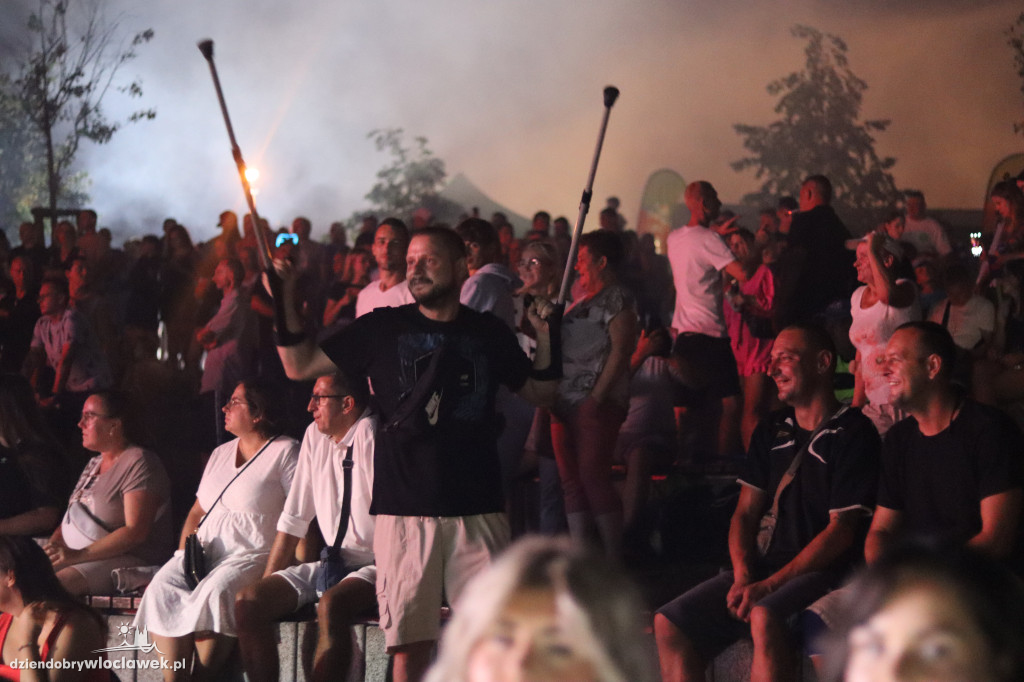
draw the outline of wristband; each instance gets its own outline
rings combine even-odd
[[[307,339],[307,335],[305,331],[295,332],[291,332],[285,328],[275,330],[275,344],[279,347],[289,347],[298,345]]]

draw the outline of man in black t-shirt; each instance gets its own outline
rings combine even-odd
[[[453,603],[469,577],[483,569],[509,541],[496,446],[500,423],[494,407],[498,385],[504,385],[535,404],[550,404],[557,384],[550,368],[551,350],[546,319],[551,305],[539,299],[530,307],[530,322],[538,326],[538,350],[532,366],[513,334],[498,318],[459,305],[460,289],[467,276],[465,244],[449,229],[427,228],[412,235],[406,259],[409,288],[417,303],[372,311],[317,346],[297,336],[302,328],[294,308],[294,275],[290,266],[275,262],[284,282],[287,330],[279,341],[279,355],[290,379],[308,379],[340,368],[352,376],[369,376],[380,416],[375,452],[372,512],[376,517],[374,549],[377,564],[380,619],[389,652],[395,654],[394,680],[416,680],[425,672],[438,631],[442,597]]]
[[[910,415],[887,432],[882,454],[882,472],[877,505],[865,547],[865,557],[869,563],[875,561],[895,536],[928,535],[945,542],[962,543],[997,559],[1010,560],[1017,550],[1019,522],[1022,508],[1022,480],[1021,459],[1024,443],[1020,431],[1009,417],[997,409],[980,404],[962,395],[950,381],[956,348],[947,330],[933,322],[910,322],[899,327],[886,346],[885,359],[892,403]]]
[[[658,610],[654,623],[663,680],[702,679],[707,663],[729,643],[749,634],[755,646],[752,679],[795,680],[795,650],[790,644],[787,620],[834,586],[859,548],[856,541],[873,504],[877,478],[879,439],[873,424],[856,409],[843,406],[836,399],[832,390],[836,353],[829,335],[817,327],[802,326],[783,329],[773,346],[770,372],[778,388],[779,398],[790,407],[762,421],[753,435],[745,470],[738,481],[743,485],[729,531],[729,547],[732,569],[705,582]],[[775,531],[766,542],[758,531],[778,495]],[[797,456],[800,462],[785,488],[779,485]]]

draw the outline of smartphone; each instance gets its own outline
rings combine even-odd
[[[283,233],[278,235],[276,239],[275,246],[279,248],[284,244],[289,242],[295,245],[298,245],[299,239],[298,234],[293,234]]]

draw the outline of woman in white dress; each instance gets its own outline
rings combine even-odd
[[[262,575],[276,531],[276,524],[291,485],[300,443],[280,434],[283,412],[267,388],[244,382],[238,385],[224,408],[226,430],[238,437],[213,450],[197,491],[197,498],[184,524],[177,553],[158,572],[146,590],[135,621],[138,633],[147,629],[153,642],[172,668],[175,661],[186,660],[185,671],[164,670],[165,679],[216,679],[235,643],[234,603],[236,591]],[[206,517],[197,533],[204,549],[208,573],[192,591],[185,582],[183,552],[186,539]]]
[[[909,280],[896,278],[896,265],[902,256],[902,247],[888,235],[875,231],[866,236],[857,243],[855,265],[858,280],[864,284],[854,291],[851,298],[851,324],[848,337],[856,349],[855,378],[855,390],[852,405],[860,408],[873,422],[881,435],[905,415],[889,402],[889,388],[881,360],[890,337],[901,324],[922,319],[916,286]]]

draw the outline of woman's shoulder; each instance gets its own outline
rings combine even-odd
[[[54,615],[52,628],[57,632],[52,632],[46,637],[51,643],[51,660],[53,650],[63,651],[65,655],[62,657],[77,660],[84,654],[90,653],[104,645],[106,640],[106,630],[101,617],[87,607],[75,605],[62,605],[53,608]]]
[[[160,457],[154,451],[138,446],[132,445],[123,452],[115,466],[127,477],[144,474],[152,478],[154,477],[165,481],[169,480],[166,470]]]
[[[140,446],[132,445],[127,448],[122,454],[120,459],[127,465],[139,464],[146,467],[164,469],[162,461],[159,456],[153,451]]]
[[[285,435],[278,435],[267,447],[268,451],[273,451],[277,456],[282,458],[297,457],[300,447],[300,442],[291,436]]]
[[[623,310],[635,308],[635,295],[631,289],[619,283],[615,283],[605,287],[601,293],[601,305],[614,315]]]

